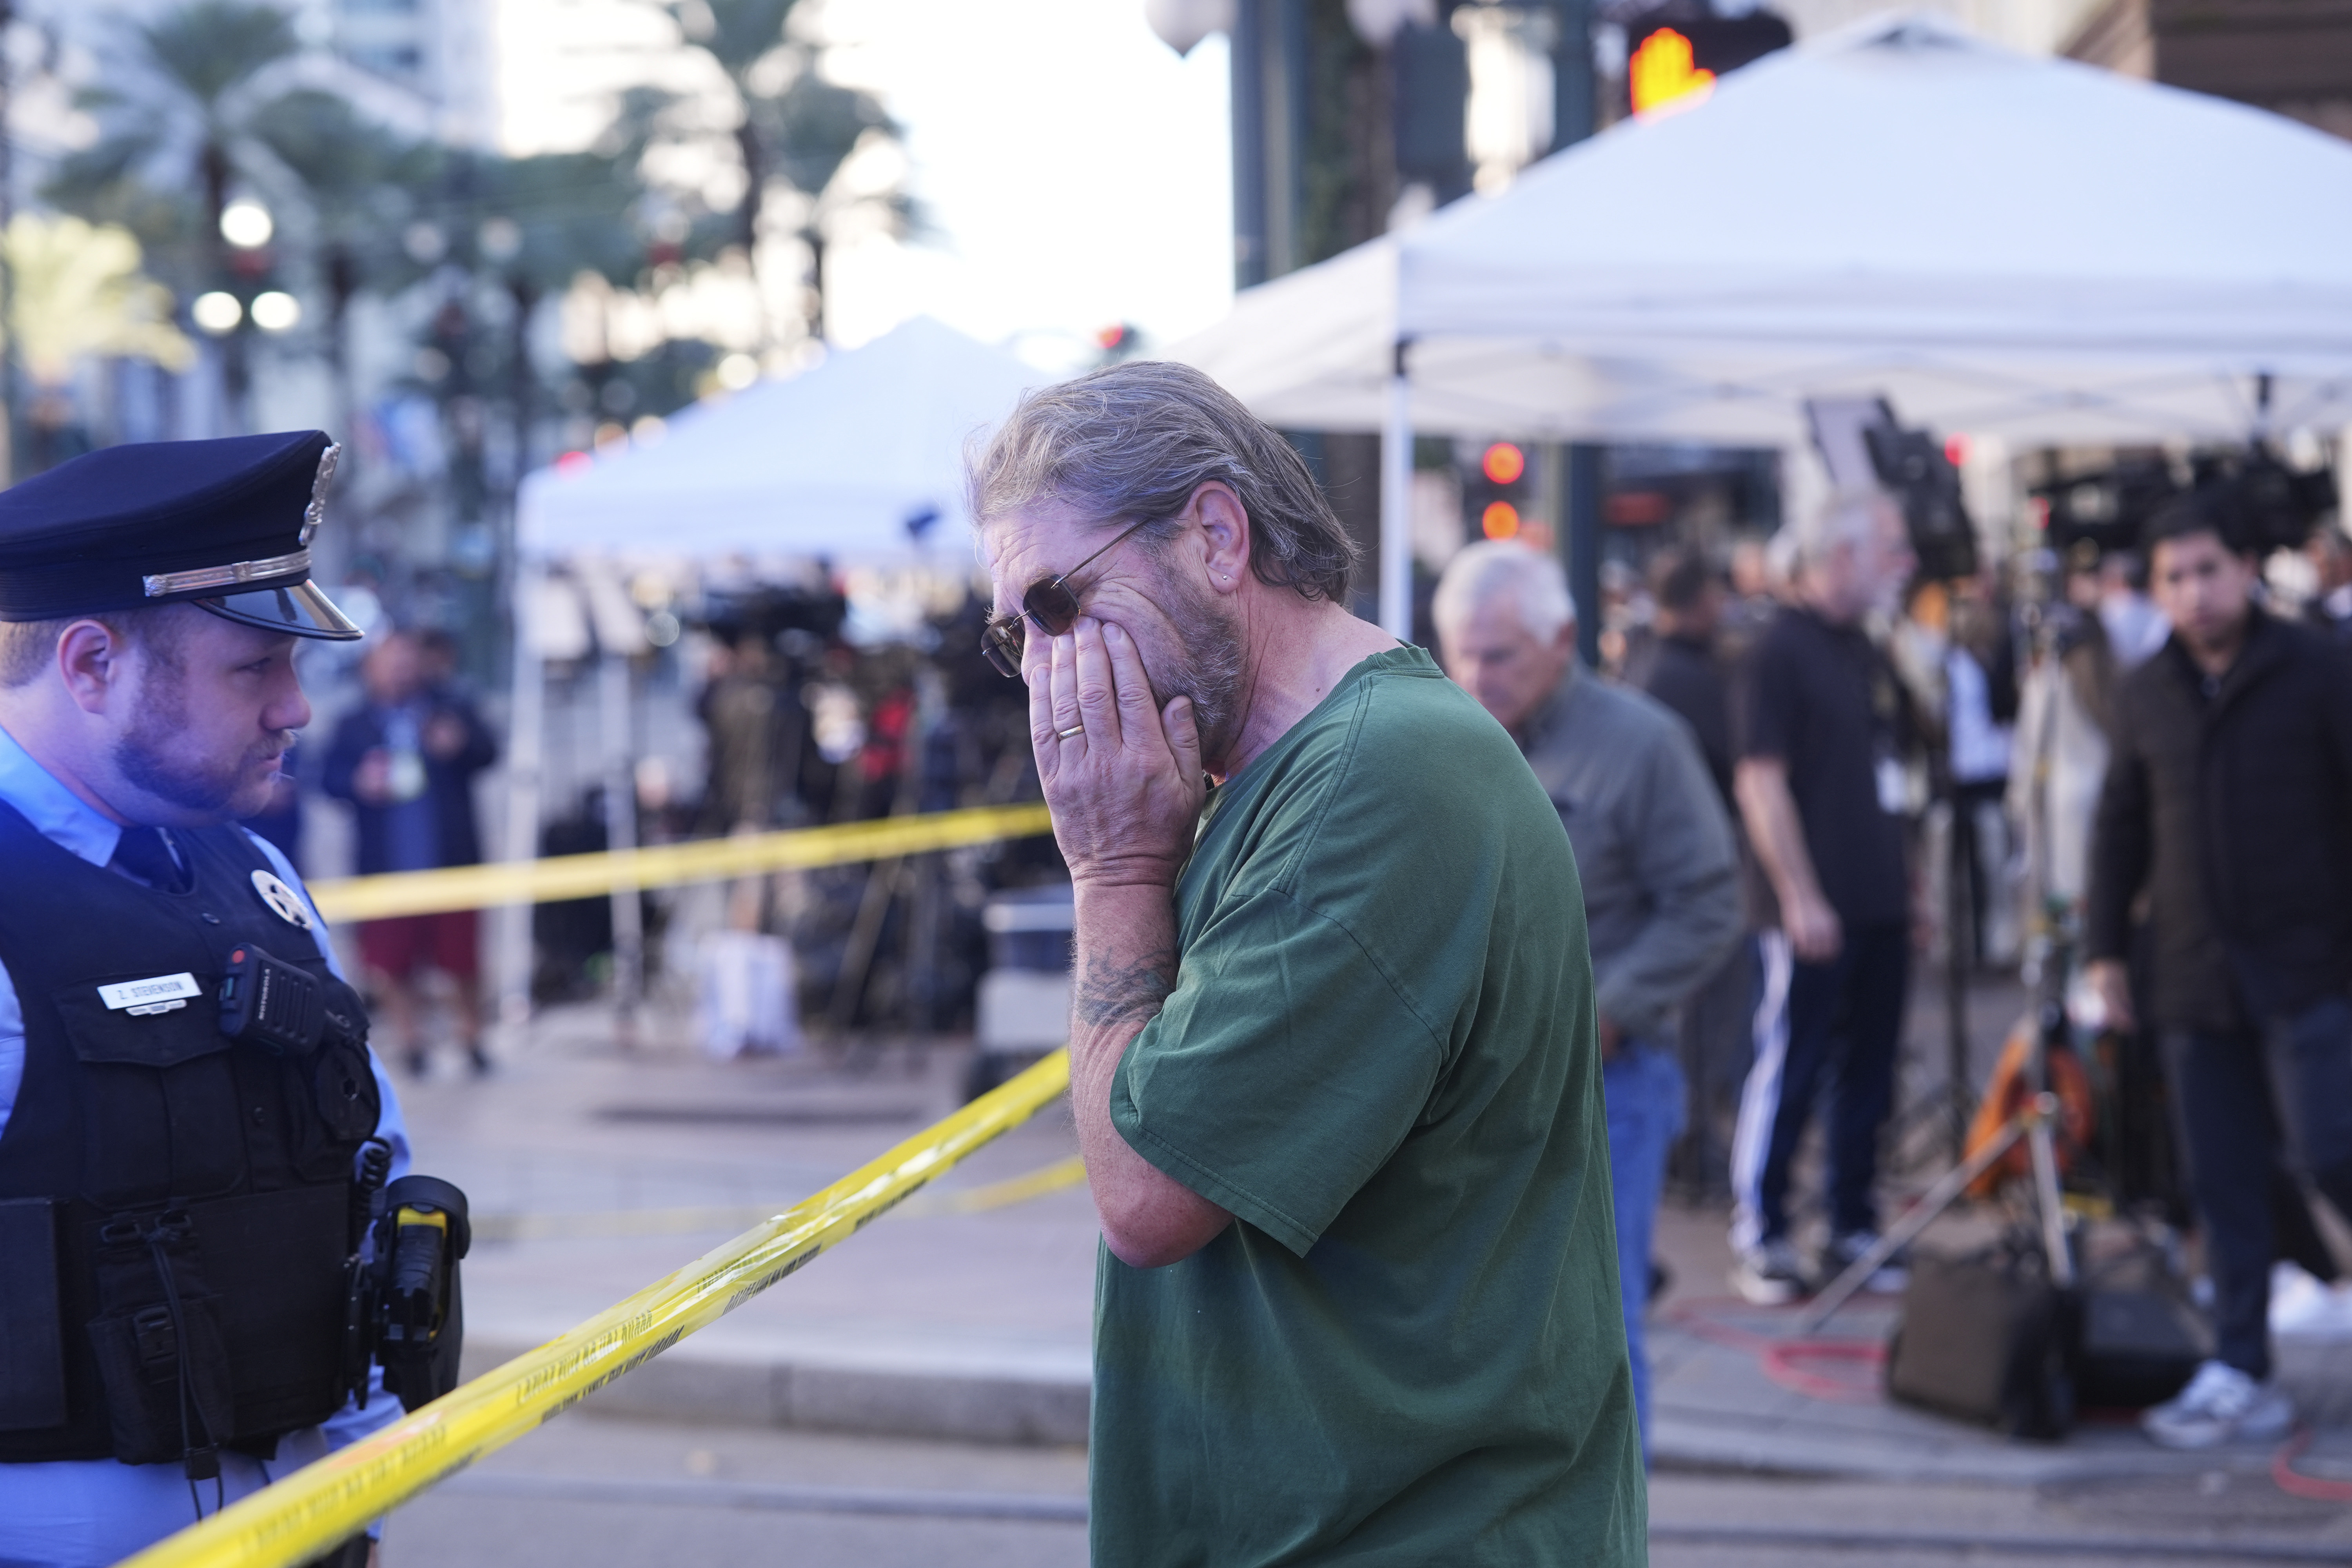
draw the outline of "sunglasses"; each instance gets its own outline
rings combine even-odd
[[[982,629],[982,650],[990,664],[1006,678],[1019,679],[1027,623],[1034,622],[1049,638],[1068,633],[1081,611],[1076,593],[1068,585],[1070,578],[1154,520],[1148,519],[1135,523],[1067,571],[1033,584],[1022,597],[1022,613],[992,618]]]

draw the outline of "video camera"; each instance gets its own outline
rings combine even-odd
[[[2193,498],[2214,518],[2231,547],[2260,556],[2305,546],[2316,525],[2339,504],[2335,477],[2327,470],[2295,471],[2261,442],[2242,449],[2199,454],[2189,459],[2187,484],[2165,458],[2151,457],[2130,459],[2107,469],[2044,483],[2031,489],[2047,509],[2048,544],[2063,558],[2084,542],[2101,552],[2138,547],[2148,522],[2176,500]]]
[[[1814,441],[1835,483],[1849,489],[1873,484],[1885,490],[1900,506],[1921,579],[1950,582],[1974,575],[1979,566],[1976,534],[1963,500],[1958,469],[1932,432],[1900,427],[1891,405],[1884,397],[1809,399],[1805,405]]]

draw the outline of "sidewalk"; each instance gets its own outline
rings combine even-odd
[[[733,1313],[590,1398],[588,1410],[683,1421],[1065,1446],[1085,1442],[1097,1230],[1084,1189],[1067,1189],[1009,1207],[966,1215],[894,1213]],[[791,1205],[954,1108],[964,1059],[960,1051],[888,1052],[864,1075],[827,1068],[812,1058],[718,1064],[673,1047],[618,1055],[599,1013],[558,1012],[487,1081],[469,1082],[445,1066],[431,1082],[402,1085],[420,1168],[465,1186],[477,1215],[544,1215]],[[1687,1321],[1775,1335],[1794,1317],[1726,1300],[1724,1215],[1670,1205],[1661,1217],[1659,1252],[1675,1277],[1652,1327],[1660,1468],[1886,1480],[1960,1480],[2068,1486],[2267,1471],[2270,1447],[2188,1457],[2158,1451],[2127,1424],[2089,1423],[2061,1445],[2023,1444],[1887,1404],[1860,1361],[1804,1363],[1850,1395],[1817,1398],[1773,1382],[1755,1352],[1701,1336]],[[738,1226],[666,1234],[479,1242],[466,1266],[468,1376],[561,1332],[725,1240]],[[2284,1343],[2283,1375],[2324,1431],[2301,1466],[2315,1475],[2352,1476],[2352,1351],[2336,1344]],[[1014,1131],[942,1179],[936,1189],[976,1186],[1037,1169],[1076,1152],[1066,1113],[1055,1112]],[[1832,1320],[1824,1338],[1884,1342],[1892,1303],[1863,1297]]]

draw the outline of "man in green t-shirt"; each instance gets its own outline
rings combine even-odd
[[[1098,1265],[1092,1460],[1093,1560],[1110,1565],[1636,1563],[1646,1560],[1646,1502],[1619,1299],[1590,961],[1573,859],[1555,812],[1508,736],[1431,661],[1344,610],[1354,551],[1296,452],[1203,375],[1178,365],[1123,364],[1027,396],[971,464],[971,508],[997,598],[982,650],[1028,684],[1038,771],[1076,893],[1072,1105],[1107,1247]]]

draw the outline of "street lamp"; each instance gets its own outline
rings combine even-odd
[[[222,337],[235,331],[244,317],[244,309],[235,295],[223,290],[213,290],[200,295],[192,302],[191,314],[195,325],[209,335]]]
[[[250,198],[241,198],[227,205],[221,213],[219,226],[221,236],[231,246],[240,249],[257,249],[268,242],[274,232],[274,222],[267,209],[260,203]]]
[[[301,314],[300,303],[295,296],[281,290],[268,290],[257,295],[250,307],[250,315],[255,326],[267,332],[280,333],[290,330],[299,323]]]

